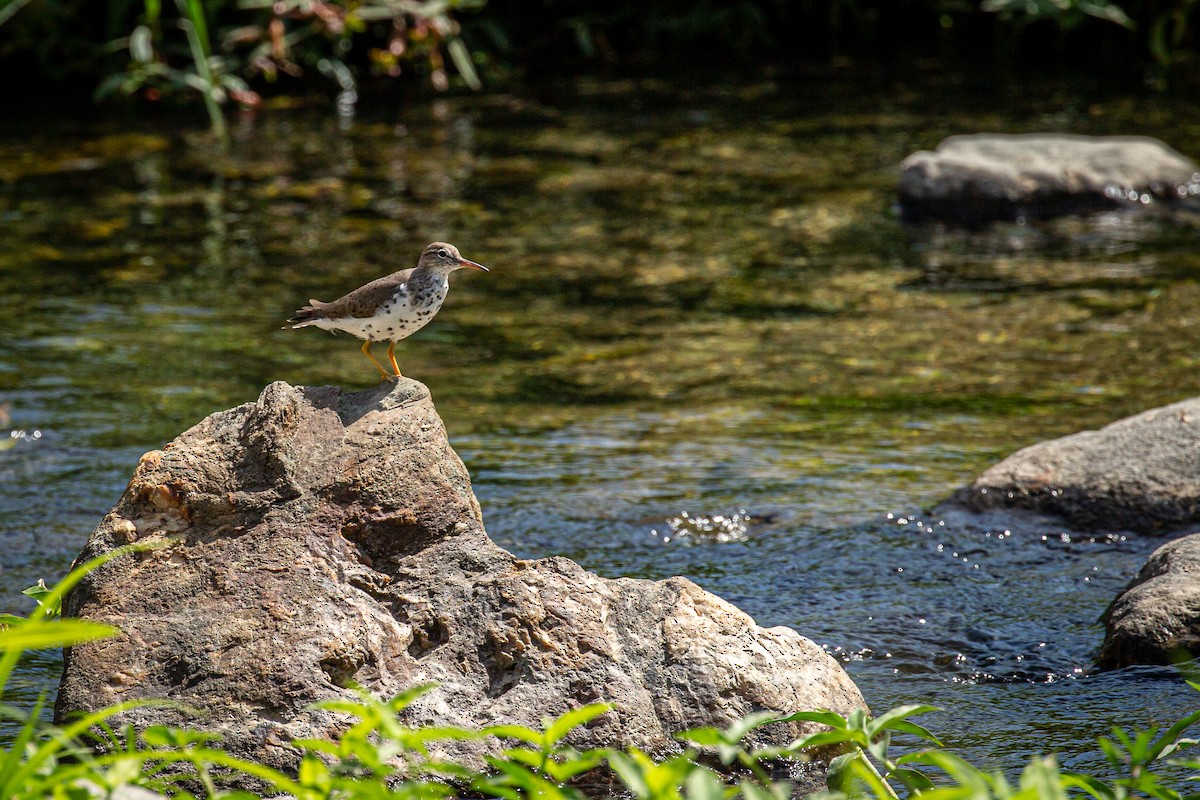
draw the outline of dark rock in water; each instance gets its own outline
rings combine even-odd
[[[935,514],[957,507],[978,512],[993,509],[1024,509],[1056,517],[1080,531],[1105,531],[1128,530],[1143,533],[1165,532],[1200,523],[1200,398],[1194,398],[1126,418],[1096,431],[1087,431],[1030,446],[1011,455],[952,496]]]
[[[995,220],[1049,217],[1127,207],[1186,204],[1195,207],[1200,186],[1197,164],[1161,142],[1147,137],[1125,136],[1098,137],[1057,134],[1032,134],[1018,135],[980,134],[948,137],[933,151],[918,151],[903,160],[899,189],[901,212],[907,221],[934,219],[970,225]]]
[[[520,561],[487,538],[466,469],[452,449],[425,386],[403,379],[372,391],[343,395],[338,388],[269,385],[256,402],[211,415],[167,446],[142,458],[128,488],[88,541],[83,556],[92,556],[133,540],[179,537],[164,548],[118,559],[99,569],[68,597],[66,613],[119,626],[120,638],[73,647],[67,652],[56,717],[136,698],[172,698],[203,713],[194,719],[177,708],[141,708],[121,717],[135,725],[172,724],[219,732],[232,752],[287,770],[297,762],[291,739],[323,737],[345,724],[333,714],[309,708],[316,700],[352,696],[350,681],[386,698],[421,682],[441,684],[408,710],[406,721],[475,727],[500,722],[531,725],[597,699],[619,707],[577,734],[576,746],[635,745],[657,754],[677,749],[672,733],[702,724],[723,726],[753,711],[828,708],[845,714],[865,702],[841,666],[818,646],[787,628],[760,629],[747,614],[682,578],[659,581],[599,578],[565,558]],[[442,754],[474,761],[493,743],[454,742]],[[763,728],[762,741],[781,743],[807,729],[794,724]]]
[[[1193,534],[1163,545],[1152,554],[1137,576],[1109,607],[1102,619],[1106,627],[1106,636],[1097,660],[1101,668],[1116,668],[1136,664],[1167,664],[1200,656],[1200,534]]]

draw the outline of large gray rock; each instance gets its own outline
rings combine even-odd
[[[69,649],[56,709],[57,717],[135,698],[170,698],[202,711],[193,719],[178,708],[141,708],[124,716],[139,726],[163,723],[219,731],[233,752],[287,769],[296,763],[291,739],[327,736],[341,724],[332,714],[309,708],[315,701],[346,695],[351,681],[385,697],[424,681],[441,685],[408,710],[408,721],[474,727],[503,721],[530,725],[594,700],[612,701],[619,709],[576,734],[576,745],[627,744],[662,753],[676,748],[671,734],[696,725],[725,725],[752,711],[829,708],[845,714],[865,702],[838,663],[811,641],[786,628],[761,629],[742,611],[682,578],[659,581],[599,578],[564,558],[520,561],[487,538],[466,469],[450,446],[425,386],[405,379],[393,387],[343,396],[339,389],[269,385],[256,402],[214,414],[141,461],[124,495],[91,536],[83,555],[92,556],[129,541],[178,537],[164,548],[110,562],[69,596],[66,613],[119,626],[121,637]],[[806,728],[781,724],[764,729],[763,741],[783,742]],[[447,754],[473,760],[490,743],[447,744]]]
[[[1070,526],[1083,531],[1131,530],[1145,533],[1162,532],[1200,523],[1200,397],[1133,415],[1096,431],[1083,432],[1024,448],[984,472],[972,484],[960,490],[934,512],[940,514],[957,506],[978,512],[993,509],[1024,509],[1061,518]]]
[[[1098,664],[1106,669],[1136,664],[1167,664],[1200,656],[1200,534],[1193,534],[1163,545],[1152,554],[1137,576],[1109,607],[1102,619],[1106,627],[1106,636],[1098,657]]]
[[[1132,136],[1097,137],[1059,134],[979,134],[948,137],[933,151],[918,151],[903,160],[899,191],[902,214],[909,220],[933,218],[969,224],[1022,217],[1045,217],[1123,207],[1143,207],[1153,204],[1195,203],[1200,181],[1196,164],[1156,139]]]

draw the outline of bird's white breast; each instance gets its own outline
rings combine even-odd
[[[406,338],[428,324],[439,309],[445,298],[448,287],[448,282],[424,291],[411,292],[407,284],[402,284],[387,302],[378,308],[372,317],[358,318],[350,317],[333,320],[323,320],[317,323],[321,328],[343,331],[359,338],[374,341],[396,341]]]

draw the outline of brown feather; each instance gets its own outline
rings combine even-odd
[[[414,270],[407,269],[372,281],[331,302],[310,301],[310,305],[299,309],[291,321],[296,322],[310,321],[316,319],[365,318],[374,316],[380,307],[392,298],[399,286],[407,282]]]

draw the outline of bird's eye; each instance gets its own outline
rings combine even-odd
[[[446,249],[442,248],[437,251],[437,255],[441,258],[448,258],[448,253]]]

